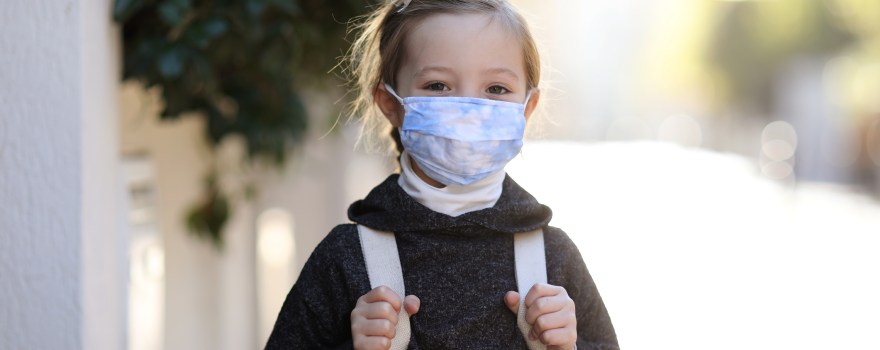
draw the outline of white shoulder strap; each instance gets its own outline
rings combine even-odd
[[[402,302],[405,295],[405,291],[402,270],[395,238],[392,232],[377,231],[362,225],[358,225],[359,235],[371,288],[375,288],[383,285],[389,287],[400,297]],[[396,329],[396,335],[392,341],[391,350],[403,350],[407,349],[411,333],[409,316],[401,304],[399,317]]]
[[[529,339],[528,335],[532,327],[526,321],[525,316],[526,312],[525,303],[525,296],[535,283],[547,283],[547,277],[543,231],[539,229],[526,233],[518,233],[514,235],[514,248],[517,284],[520,295],[520,300],[518,316],[518,326],[524,337],[530,350],[541,350],[546,349],[546,346],[538,340],[533,341]]]

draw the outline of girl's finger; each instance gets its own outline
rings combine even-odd
[[[540,315],[532,325],[532,329],[536,335],[539,335],[550,330],[567,327],[571,324],[576,322],[576,320],[573,316],[573,313],[563,312],[557,312]]]
[[[401,305],[401,300],[399,296],[390,288],[386,286],[380,286],[375,288],[363,296],[362,297],[364,303],[387,302],[394,308],[395,312],[399,312]]]
[[[379,336],[391,339],[396,335],[396,324],[386,319],[370,319],[361,321],[358,326],[359,333],[368,336]]]
[[[572,348],[576,342],[577,335],[574,327],[571,328],[568,327],[564,328],[559,328],[546,331],[539,335],[538,339],[544,344],[550,346],[564,346],[568,349]]]
[[[573,307],[573,301],[565,295],[554,295],[556,296],[542,297],[534,301],[531,305],[527,304],[526,315],[526,322],[534,325],[536,319],[541,316],[547,314],[559,312],[568,307]]]
[[[526,295],[525,300],[525,304],[528,308],[538,299],[542,297],[553,296],[560,294],[565,292],[564,288],[543,283],[536,283],[529,291]]]
[[[518,312],[520,297],[519,293],[514,291],[510,291],[505,294],[504,299],[505,304],[509,309],[509,310],[515,314],[519,313]]]
[[[420,300],[417,296],[413,295],[405,296],[404,303],[404,307],[408,315],[412,315],[417,313],[420,308]]]
[[[392,322],[396,325],[398,321],[398,316],[399,312],[392,307],[390,303],[386,302],[376,302],[367,304],[361,307],[362,311],[361,315],[366,319],[384,319],[388,320]]]
[[[383,336],[359,336],[354,339],[354,348],[358,349],[375,350],[386,350],[390,349],[391,343],[391,339]]]

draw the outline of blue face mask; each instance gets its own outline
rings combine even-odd
[[[399,100],[404,107],[405,113],[403,123],[400,129],[401,140],[405,150],[429,177],[445,185],[468,185],[478,181],[501,169],[521,151],[526,121],[524,111],[531,94],[531,91],[523,104],[470,97],[449,97],[421,96],[400,98],[389,85],[385,84],[387,91]]]

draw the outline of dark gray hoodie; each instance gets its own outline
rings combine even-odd
[[[576,246],[562,230],[547,225],[552,217],[551,210],[537,201],[509,177],[504,180],[502,194],[495,206],[453,217],[430,210],[413,199],[398,184],[398,177],[395,173],[374,189],[365,198],[350,205],[348,216],[354,222],[378,230],[395,232],[407,295],[417,295],[421,301],[420,311],[411,317],[412,336],[408,349],[528,349],[516,324],[516,317],[503,302],[505,293],[516,289],[513,241],[513,234],[544,228],[548,283],[564,287],[576,305],[578,329],[577,349],[619,349],[614,329],[604,304]],[[334,228],[315,249],[283,304],[265,349],[352,349],[350,314],[359,298],[370,290],[356,225],[344,224]]]

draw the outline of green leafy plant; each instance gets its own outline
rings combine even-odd
[[[190,115],[205,119],[205,135],[210,145],[216,148],[227,136],[240,135],[245,141],[249,159],[267,161],[280,167],[308,127],[308,120],[299,89],[308,84],[321,84],[336,79],[328,73],[348,46],[345,37],[349,20],[366,12],[370,5],[361,0],[116,0],[113,11],[114,18],[122,26],[123,48],[123,79],[139,81],[145,88],[159,87],[164,105],[160,118],[171,120]],[[204,199],[195,205],[187,217],[188,227],[195,233],[208,237],[220,246],[221,230],[229,215],[231,206],[216,182],[217,174],[215,168],[206,178]]]

